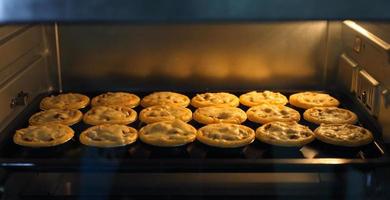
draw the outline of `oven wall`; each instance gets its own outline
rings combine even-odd
[[[31,100],[40,94],[47,91],[58,87],[56,76],[57,72],[55,63],[55,59],[54,30],[52,26],[46,26],[38,25],[8,25],[0,26],[0,131],[21,112]],[[25,102],[16,103],[18,94],[22,94],[20,100],[24,99]]]
[[[356,22],[348,21],[343,23],[341,43],[342,43],[342,55],[340,61],[338,79],[337,83],[341,83],[340,87],[353,93],[361,104],[370,114],[376,118],[380,125],[383,132],[383,137],[386,142],[390,142],[390,81],[389,77],[390,73],[390,23],[386,22]]]
[[[97,91],[128,90],[132,91],[169,90],[189,91],[194,90],[221,90],[280,89],[320,88],[326,84],[327,66],[333,63],[326,61],[328,54],[326,49],[331,47],[337,49],[336,45],[331,46],[327,45],[327,40],[331,38],[328,33],[328,22],[324,21],[307,22],[256,23],[236,24],[177,24],[143,25],[106,24],[102,25],[71,25],[67,24],[59,26],[62,83],[64,91]]]

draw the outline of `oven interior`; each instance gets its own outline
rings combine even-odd
[[[8,198],[71,198],[80,196],[118,196],[165,195],[169,198],[188,196],[226,195],[245,196],[251,195],[278,196],[309,196],[318,195],[357,198],[369,197],[374,198],[385,193],[386,189],[388,158],[387,147],[390,140],[389,78],[390,24],[383,22],[314,20],[309,21],[260,22],[137,24],[108,23],[74,24],[68,23],[16,25],[5,25],[0,27],[0,139],[1,193]],[[27,126],[28,118],[39,109],[39,102],[43,97],[64,92],[79,92],[92,97],[107,91],[130,91],[142,97],[153,91],[177,91],[192,97],[201,92],[216,91],[227,91],[237,95],[250,91],[267,89],[281,92],[287,96],[295,92],[309,90],[329,92],[342,102],[341,107],[350,109],[358,114],[360,125],[372,131],[375,136],[375,142],[362,148],[340,148],[316,142],[301,148],[283,148],[267,146],[256,142],[242,149],[224,150],[207,147],[196,142],[184,147],[165,149],[150,147],[139,142],[126,148],[102,149],[83,147],[76,139],[64,145],[48,149],[33,149],[16,146],[12,141],[14,131]],[[72,127],[78,134],[87,127],[83,122]],[[144,125],[137,121],[130,125],[138,129]],[[258,125],[245,121],[246,126],[256,129]],[[192,121],[195,128],[201,126]],[[314,127],[302,120],[303,124]]]

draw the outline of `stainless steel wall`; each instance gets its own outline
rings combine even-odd
[[[340,69],[339,78],[340,82],[347,80],[348,83],[345,88],[350,90],[355,93],[357,98],[367,110],[372,115],[377,118],[383,132],[383,137],[386,142],[390,142],[390,81],[389,77],[390,73],[390,23],[382,22],[356,22],[348,21],[343,23],[341,42],[343,46],[342,50],[344,54],[341,61],[348,60],[349,64],[345,65],[345,63],[340,62],[339,71]]]
[[[328,37],[326,20],[312,22],[291,22],[236,24],[202,24],[126,25],[122,24],[112,25],[108,24],[100,25],[59,25],[61,69],[64,90],[100,91],[105,90],[158,90],[167,89],[172,90],[227,89],[260,89],[264,88],[281,89],[291,89],[321,87],[325,84],[327,48],[326,42]]]
[[[55,73],[56,69],[51,60],[56,55],[52,53],[50,46],[51,40],[53,34],[52,27],[47,27],[40,25],[19,25],[15,26],[0,26],[0,131],[24,109],[26,105],[11,106],[11,102],[22,92],[28,96],[26,103],[28,103],[39,94],[47,91],[51,88],[55,88]]]

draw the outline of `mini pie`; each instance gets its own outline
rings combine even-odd
[[[128,107],[133,108],[139,105],[140,101],[140,99],[137,95],[129,93],[123,92],[109,92],[97,96],[92,99],[91,104],[93,106],[115,106],[115,105]]]
[[[30,125],[39,125],[49,123],[57,123],[70,126],[75,124],[81,121],[83,115],[81,111],[74,109],[48,109],[50,110],[45,110],[34,114],[34,115],[30,117],[29,122]]]
[[[34,126],[30,126],[26,128],[22,129],[16,131],[13,138],[14,142],[19,145],[29,147],[47,147],[56,146],[64,143],[70,140],[74,135],[74,131],[70,127],[61,124],[51,123],[52,124],[47,124]]]
[[[300,116],[299,112],[293,109],[286,106],[280,105],[264,104],[260,104],[262,105],[255,106],[250,108],[246,113],[250,121],[258,123],[263,124],[274,121],[298,121],[300,120]]]
[[[219,92],[215,93],[208,93],[198,94],[194,97],[193,97],[191,101],[191,105],[197,108],[209,106],[228,106],[237,107],[239,104],[239,98],[234,95],[229,93],[223,92]]]
[[[249,144],[253,142],[255,138],[255,131],[250,128],[246,126],[242,125],[226,123],[220,123],[216,124],[210,124],[203,127],[198,130],[197,135],[197,140],[207,145],[224,148],[232,148],[241,147]]]
[[[125,125],[115,124],[102,124],[104,125],[99,125],[91,127],[82,132],[79,138],[80,142],[85,145],[89,146],[100,147],[118,147],[127,145],[135,142],[138,136],[137,134],[137,130],[131,127]]]
[[[315,92],[300,92],[302,93],[297,93],[290,96],[289,100],[290,104],[300,108],[307,109],[314,107],[336,107],[339,105],[339,101],[333,97],[328,94]]]
[[[139,132],[139,136],[141,141],[148,144],[156,146],[165,147],[170,147],[181,146],[194,141],[196,138],[196,129],[190,125],[180,120],[176,120],[170,121],[157,122],[149,124],[141,128]]]
[[[354,147],[366,145],[372,142],[374,138],[371,132],[365,128],[349,124],[321,124],[314,132],[317,139],[329,144],[341,146]]]
[[[166,121],[173,120],[177,119],[186,122],[190,121],[192,118],[192,113],[190,109],[181,107],[180,106],[170,105],[158,105],[154,106],[151,106],[144,109],[140,112],[139,117],[142,122],[147,123],[152,123],[162,121]]]
[[[172,92],[155,92],[146,96],[142,99],[141,104],[143,107],[147,107],[157,105],[168,104],[172,104],[177,106],[186,107],[189,105],[190,101],[190,99],[186,96],[178,93]]]
[[[259,127],[256,131],[256,138],[261,141],[268,144],[280,146],[291,147],[299,147],[309,143],[313,141],[315,137],[312,131],[308,127],[301,125],[296,122],[271,122]]]
[[[93,107],[84,115],[83,120],[86,123],[91,125],[110,124],[125,124],[123,125],[129,124],[135,121],[137,117],[137,112],[132,109],[128,107],[116,106],[95,106],[97,107]]]
[[[303,115],[304,119],[308,121],[319,125],[323,123],[328,124],[354,124],[356,123],[358,118],[357,118],[356,114],[348,110],[335,107],[314,107],[305,111]]]
[[[223,123],[227,123],[240,124],[246,120],[247,118],[246,113],[242,110],[238,108],[234,107],[226,106],[209,106],[207,107],[203,107],[199,108],[194,112],[193,117],[197,122],[204,124]]]
[[[60,94],[56,96],[52,95],[53,96],[43,98],[41,102],[40,103],[40,109],[44,110],[53,109],[80,109],[86,107],[89,103],[89,97],[86,96],[81,94],[75,93],[68,93],[64,94]]]
[[[262,104],[271,104],[284,105],[288,103],[288,99],[285,96],[278,92],[274,92],[268,91],[267,90],[262,92],[252,91],[242,95],[239,97],[240,101],[240,103],[246,106],[250,107]]]

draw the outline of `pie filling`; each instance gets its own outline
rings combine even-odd
[[[264,130],[266,134],[270,139],[279,140],[297,140],[312,137],[313,134],[310,129],[307,128],[298,124],[295,125],[291,124],[271,123],[265,125],[263,130]]]
[[[45,126],[40,126],[38,127],[31,127],[27,129],[20,132],[21,134],[21,139],[28,142],[51,142],[57,139],[61,138],[65,136],[67,132],[63,129],[60,127],[56,128],[56,129]]]
[[[130,137],[137,133],[132,132],[128,127],[119,125],[111,125],[113,126],[108,126],[100,127],[87,131],[85,134],[89,139],[98,142],[108,142],[123,143],[125,142],[125,138]]]
[[[228,142],[241,141],[246,139],[250,137],[250,133],[244,129],[239,126],[230,125],[232,126],[220,127],[212,126],[203,128],[202,127],[201,132],[205,137],[218,141],[223,141]]]

